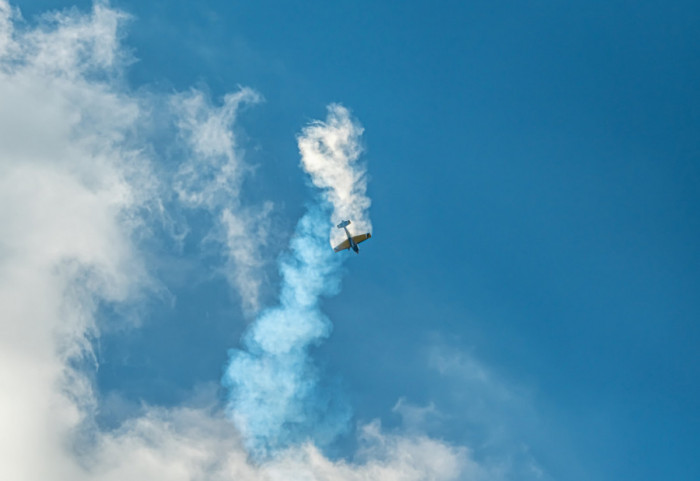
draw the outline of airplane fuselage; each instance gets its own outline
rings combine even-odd
[[[351,248],[354,252],[359,254],[359,247],[355,241],[353,239],[347,228],[347,227],[344,226],[343,228],[346,233]]]

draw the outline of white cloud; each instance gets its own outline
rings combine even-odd
[[[402,397],[397,402],[391,410],[400,415],[402,419],[402,427],[410,432],[426,432],[432,426],[442,419],[442,415],[432,401],[427,406],[420,406],[412,404]]]
[[[223,245],[229,262],[226,271],[226,277],[241,295],[244,308],[251,312],[258,311],[264,261],[261,253],[267,242],[269,229],[269,216],[273,204],[267,203],[257,208],[241,206],[240,192],[245,173],[250,169],[242,160],[232,128],[239,110],[243,104],[261,102],[261,96],[249,88],[241,88],[238,92],[226,95],[220,107],[214,106],[202,91],[194,90],[174,96],[171,103],[175,113],[180,137],[188,149],[186,160],[180,164],[174,180],[174,188],[181,202],[193,208],[205,208],[214,215],[218,223],[217,228],[208,237]]]
[[[16,13],[8,3],[4,2],[0,2],[0,55],[5,55],[7,51],[12,45],[12,40],[13,20],[16,15]]]
[[[0,399],[0,452],[4,453],[0,469],[1,479],[53,479],[72,463],[64,455],[65,436],[89,416],[95,405],[91,381],[72,365],[92,357],[91,337],[96,334],[94,314],[98,299],[122,302],[150,283],[131,241],[135,211],[148,195],[151,181],[150,166],[124,139],[139,111],[139,105],[104,82],[87,80],[96,66],[109,72],[120,58],[113,38],[121,15],[98,5],[90,17],[58,16],[39,27],[13,36],[9,4],[0,1],[3,55],[0,61],[0,221],[3,226],[0,265],[0,305],[2,313],[0,328],[0,380],[3,395]]]
[[[220,107],[213,106],[202,91],[196,90],[174,96],[172,100],[172,104],[177,115],[177,124],[181,136],[194,155],[181,163],[176,177],[175,188],[179,196],[184,202],[197,206],[217,207],[238,199],[242,178],[242,171],[246,168],[237,151],[236,140],[232,129],[238,111],[242,104],[259,102],[262,98],[250,88],[241,88],[238,92],[226,95]]]
[[[305,444],[283,451],[272,459],[262,463],[251,462],[231,424],[218,415],[199,409],[169,409],[151,409],[142,416],[129,422],[114,432],[101,434],[79,459],[81,468],[75,470],[75,481],[119,481],[125,479],[157,479],[169,481],[206,479],[212,481],[236,480],[263,481],[327,481],[358,481],[362,480],[385,481],[408,481],[469,479],[475,481],[486,479],[487,472],[470,459],[467,449],[453,447],[443,442],[422,436],[407,437],[383,433],[377,421],[362,428],[361,449],[355,462],[330,460],[311,444]]]
[[[498,466],[503,479],[551,479],[532,454],[530,443],[540,441],[531,433],[544,433],[545,429],[535,405],[533,390],[522,384],[504,379],[477,359],[466,350],[455,349],[444,344],[435,344],[428,351],[428,365],[439,374],[435,384],[441,384],[448,394],[441,396],[440,422],[458,424],[471,444],[479,447],[474,450],[483,464]],[[416,415],[415,408],[407,411],[409,416]],[[399,406],[401,415],[407,410]]]
[[[270,229],[270,214],[273,207],[271,202],[266,202],[259,208],[242,208],[234,209],[227,207],[221,211],[220,220],[223,232],[223,242],[226,246],[229,262],[226,271],[226,275],[232,285],[236,286],[246,309],[251,312],[257,311],[260,306],[260,294],[263,280],[262,275],[264,263],[263,250],[267,245]]]
[[[361,428],[361,445],[356,462],[332,461],[323,456],[314,446],[308,445],[287,451],[272,463],[264,467],[272,480],[326,480],[349,481],[372,480],[392,481],[445,480],[467,479],[477,481],[483,478],[484,470],[473,461],[465,448],[451,446],[443,442],[423,436],[413,436],[391,435],[383,433],[378,422],[373,422]]]

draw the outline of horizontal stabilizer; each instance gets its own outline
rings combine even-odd
[[[351,224],[351,221],[349,220],[345,220],[347,221],[342,221],[341,223],[337,225],[337,228],[343,228]]]

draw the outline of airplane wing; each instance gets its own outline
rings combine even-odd
[[[342,242],[337,246],[334,249],[335,252],[337,252],[350,248],[350,243],[349,239],[346,239],[346,240]]]
[[[355,243],[358,244],[370,238],[372,234],[368,233],[367,234],[363,234],[354,236],[352,238]]]

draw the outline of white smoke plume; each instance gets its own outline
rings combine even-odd
[[[97,361],[92,349],[102,323],[116,321],[100,318],[100,304],[134,302],[157,289],[158,282],[148,271],[148,255],[138,241],[164,219],[155,215],[179,189],[222,217],[235,238],[247,216],[237,194],[237,181],[224,175],[217,188],[195,187],[183,166],[179,185],[171,184],[147,140],[136,134],[157,108],[124,86],[123,73],[129,60],[119,42],[126,15],[99,1],[88,14],[74,9],[42,17],[40,24],[14,30],[20,12],[0,0],[0,303],[0,479],[30,481],[120,481],[125,479],[194,480],[356,480],[483,479],[484,472],[464,449],[417,434],[384,433],[376,423],[363,428],[356,460],[328,460],[310,439],[283,447],[263,463],[252,461],[244,445],[257,438],[250,428],[262,419],[242,414],[243,434],[224,415],[221,406],[164,408],[146,406],[143,413],[110,430],[100,428],[95,419],[101,403],[93,381]],[[316,375],[305,349],[329,334],[330,325],[318,309],[318,298],[338,289],[337,264],[323,232],[329,220],[321,209],[312,209],[298,227],[291,253],[282,264],[284,283],[279,308],[265,312],[249,334],[250,346],[260,347],[235,357],[270,375],[270,385],[283,383],[282,375],[291,372],[289,391],[273,391],[257,386],[259,396],[240,399],[270,404],[269,394],[284,398],[284,423],[297,423],[306,429],[312,419],[335,427],[322,395],[305,383]],[[227,96],[221,108],[212,108],[196,122],[205,125],[212,117],[224,150],[204,153],[193,143],[191,165],[213,173],[240,172],[240,166],[229,165],[231,149],[221,129],[230,129],[234,100]],[[162,112],[174,125],[184,117],[167,109]],[[257,381],[234,372],[240,383]],[[347,411],[334,411],[342,422]],[[217,198],[231,200],[227,209]],[[278,371],[264,364],[277,362]],[[240,412],[244,402],[232,406]]]
[[[352,220],[353,230],[359,233],[371,232],[372,227],[368,210],[372,202],[366,194],[367,188],[366,166],[360,159],[363,148],[360,139],[364,129],[358,122],[353,120],[347,108],[338,104],[330,104],[328,108],[328,114],[325,121],[317,121],[304,128],[298,139],[302,167],[309,174],[314,185],[322,190],[325,198],[333,208],[331,216],[331,242],[335,244],[344,238],[343,232],[335,230],[335,224],[345,220]]]

